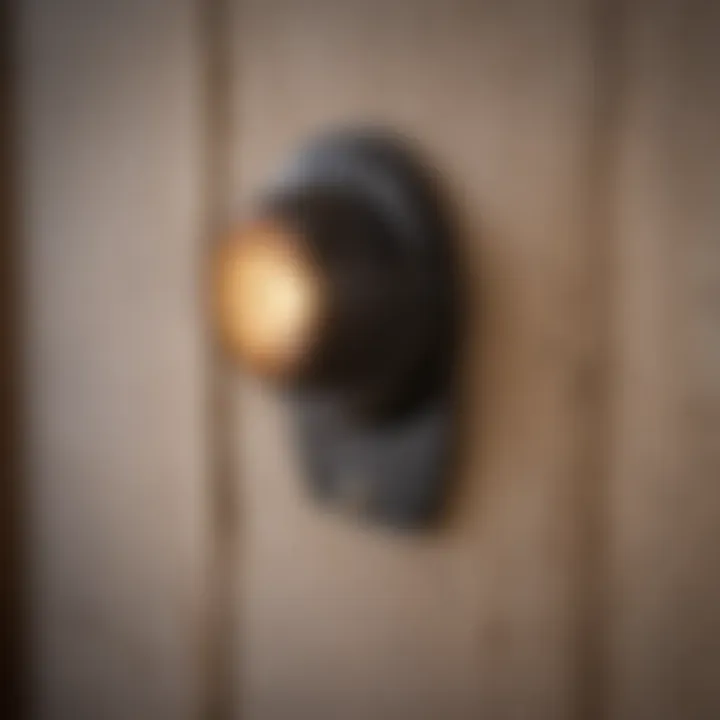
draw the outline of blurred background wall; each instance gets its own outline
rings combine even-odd
[[[702,720],[720,717],[720,562],[720,200],[720,9],[698,0],[16,0],[3,26],[1,179],[3,404],[2,611],[7,699],[23,697],[26,713],[49,720],[314,719],[424,718]],[[453,508],[442,533],[410,537],[369,530],[317,510],[304,498],[282,405],[251,382],[243,382],[215,356],[204,316],[206,258],[216,238],[251,205],[254,191],[297,142],[326,125],[360,121],[385,123],[417,139],[441,171],[457,209],[472,294],[473,323],[465,366],[466,440]]]

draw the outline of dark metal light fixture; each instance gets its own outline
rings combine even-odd
[[[321,137],[302,150],[263,198],[255,218],[234,234],[219,253],[215,285],[218,323],[225,345],[250,371],[280,385],[292,406],[307,480],[315,495],[367,517],[394,525],[422,527],[438,516],[444,498],[454,422],[453,373],[457,341],[457,297],[451,233],[432,175],[403,141],[392,135],[369,131],[340,131]]]

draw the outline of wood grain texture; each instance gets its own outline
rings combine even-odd
[[[196,716],[199,705],[205,533],[205,435],[204,366],[197,291],[202,225],[202,115],[195,7],[191,0],[29,0],[21,5],[20,65],[26,293],[30,521],[32,550],[33,696],[37,717],[52,720],[177,720]]]
[[[711,2],[627,2],[626,39],[627,67],[621,162],[617,189],[618,215],[617,361],[616,436],[611,492],[614,525],[612,559],[614,566],[611,718],[631,720],[707,719],[720,717],[720,565],[716,556],[720,538],[720,204],[720,84],[716,75],[720,58],[720,9]]]
[[[369,121],[391,125],[419,141],[445,177],[462,225],[465,260],[472,287],[472,323],[467,372],[466,444],[458,494],[448,527],[438,535],[412,538],[361,528],[318,510],[305,500],[282,406],[248,381],[238,390],[237,429],[244,524],[239,579],[243,659],[238,669],[242,716],[257,720],[353,718],[574,718],[577,691],[578,484],[595,481],[584,468],[588,406],[585,384],[596,344],[587,220],[588,157],[594,92],[589,9],[584,3],[556,0],[503,2],[339,0],[236,0],[234,16],[232,197],[240,214],[264,179],[307,134],[336,123]]]

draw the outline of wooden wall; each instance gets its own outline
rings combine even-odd
[[[717,132],[720,121],[720,85],[716,76],[720,61],[720,9],[713,3],[665,1],[658,3],[634,2],[628,9],[626,25],[627,68],[620,157],[618,161],[615,320],[616,381],[614,387],[612,471],[608,478],[611,499],[613,583],[611,667],[613,718],[711,718],[720,716],[720,568],[716,551],[720,537],[720,149]]]
[[[242,206],[257,185],[298,141],[318,127],[356,120],[390,124],[418,139],[445,177],[462,222],[474,313],[467,383],[469,448],[464,459],[455,519],[440,537],[411,539],[370,532],[321,513],[300,499],[299,466],[290,452],[280,407],[251,387],[239,394],[236,431],[245,523],[239,567],[244,590],[243,619],[238,630],[246,660],[241,667],[244,711],[249,718],[289,718],[300,707],[307,717],[381,718],[572,717],[577,702],[575,677],[577,485],[585,469],[578,452],[590,412],[581,388],[588,363],[585,330],[593,321],[591,299],[587,297],[590,248],[584,218],[593,96],[590,13],[586,4],[561,0],[513,3],[284,1],[244,0],[233,5],[233,174],[232,197]]]
[[[347,720],[419,718],[710,720],[720,716],[720,566],[713,551],[720,540],[720,243],[720,181],[719,12],[708,2],[625,0],[22,0],[17,25],[21,298],[25,391],[32,697],[36,716],[50,720],[223,718]],[[239,380],[213,357],[203,318],[203,270],[213,235],[252,204],[254,192],[299,140],[325,126],[360,121],[387,123],[418,141],[441,172],[456,205],[471,288],[472,322],[465,371],[467,441],[451,517],[442,534],[416,538],[370,531],[318,510],[305,500],[282,406],[260,386]]]
[[[24,245],[27,399],[30,494],[33,697],[37,717],[117,720],[196,718],[201,704],[207,531],[205,355],[198,276],[204,238],[204,113],[198,13],[191,0],[66,0],[28,0],[20,6],[20,117],[23,136],[22,192]]]

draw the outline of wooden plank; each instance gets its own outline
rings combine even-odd
[[[29,0],[21,6],[20,68],[27,323],[28,436],[30,468],[34,710],[40,718],[177,720],[196,716],[200,699],[205,531],[205,375],[197,290],[203,214],[202,96],[195,5],[191,0]]]
[[[720,122],[720,85],[716,76],[720,54],[720,11],[716,3],[634,0],[627,3],[627,65],[621,165],[617,193],[619,213],[617,324],[617,362],[619,382],[614,403],[616,435],[611,492],[613,520],[613,607],[611,717],[640,720],[720,718],[720,564],[717,559],[720,530],[720,151],[716,135]]]
[[[263,179],[305,135],[333,123],[370,121],[388,124],[418,139],[438,165],[458,206],[476,311],[469,352],[467,436],[460,491],[449,528],[438,536],[410,538],[359,528],[318,511],[304,499],[282,407],[255,384],[244,382],[238,398],[237,429],[245,524],[239,579],[243,613],[238,631],[244,658],[238,673],[245,715],[256,720],[287,718],[565,718],[577,708],[578,620],[578,547],[581,535],[578,484],[587,481],[585,455],[588,408],[584,387],[596,337],[587,220],[588,161],[594,88],[590,12],[585,3],[556,0],[508,2],[338,0],[236,0],[234,6],[233,121],[233,200],[245,206]]]

